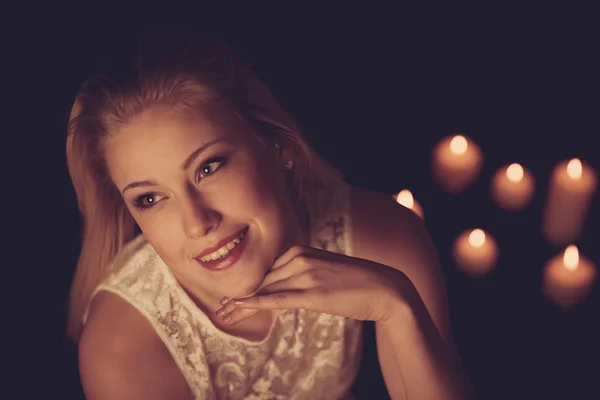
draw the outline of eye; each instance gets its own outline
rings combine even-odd
[[[149,209],[153,207],[157,203],[161,200],[156,198],[161,197],[153,193],[146,193],[136,198],[133,203],[134,208],[140,211],[144,211]]]
[[[197,178],[202,178],[207,177],[215,173],[219,169],[221,168],[226,161],[226,157],[216,157],[209,160],[205,163],[200,166],[197,172]]]
[[[227,159],[226,157],[215,157],[208,160],[197,169],[197,179],[211,176],[226,163]],[[133,202],[133,207],[139,211],[145,211],[155,206],[159,202],[161,201],[161,196],[155,193],[146,193],[137,197]]]

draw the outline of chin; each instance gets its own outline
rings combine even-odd
[[[224,291],[225,295],[230,298],[240,298],[249,296],[256,292],[259,288],[262,282],[262,278],[256,279],[251,281],[247,280],[242,284],[238,284],[235,288],[226,288]]]
[[[256,269],[252,271],[247,270],[238,275],[229,277],[226,287],[223,287],[223,292],[227,297],[236,298],[250,296],[258,290],[263,282],[265,277],[265,271]]]

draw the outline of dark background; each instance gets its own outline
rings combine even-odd
[[[407,186],[424,206],[427,224],[439,250],[446,279],[456,341],[474,385],[483,399],[543,398],[600,399],[599,377],[600,335],[597,320],[600,293],[597,282],[589,299],[570,312],[560,312],[540,295],[543,262],[561,250],[544,242],[539,227],[550,169],[560,160],[578,156],[600,171],[600,160],[596,145],[599,130],[598,33],[592,10],[580,7],[554,8],[547,6],[492,7],[424,6],[421,10],[371,4],[359,7],[310,6],[289,8],[234,6],[197,10],[158,10],[166,15],[191,17],[199,28],[221,35],[255,66],[257,73],[271,86],[283,104],[300,120],[305,136],[320,153],[338,165],[350,183],[392,194]],[[5,286],[10,300],[5,304],[11,316],[4,330],[19,340],[8,342],[10,381],[17,386],[16,398],[34,398],[41,394],[55,398],[81,398],[75,350],[64,338],[66,299],[79,248],[79,222],[75,197],[67,174],[64,150],[66,122],[75,91],[92,67],[101,49],[149,18],[136,13],[98,8],[70,9],[13,7],[2,13],[3,70],[5,138],[4,151],[7,219],[17,222],[11,231],[10,250],[15,256]],[[431,149],[439,139],[454,132],[463,132],[480,145],[486,158],[480,178],[464,194],[448,196],[432,181],[428,166]],[[449,258],[451,243],[460,231],[479,226],[496,236],[502,254],[497,268],[481,279],[467,278],[456,269]],[[488,191],[490,177],[497,166],[518,161],[532,171],[539,185],[531,207],[520,213],[504,213],[491,202]],[[365,360],[356,388],[366,398],[381,398],[385,392],[376,358],[372,326],[367,326]],[[598,213],[600,209],[596,195],[579,247],[582,253],[600,264]]]

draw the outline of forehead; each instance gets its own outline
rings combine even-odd
[[[180,112],[165,108],[156,108],[146,111],[124,125],[105,143],[105,154],[108,167],[112,178],[119,188],[126,185],[129,181],[158,178],[167,171],[179,170],[180,165],[192,152],[205,143],[220,139],[226,139],[232,143],[242,144],[247,138],[251,136],[248,128],[241,120],[230,113],[211,114],[210,118],[200,113]]]
[[[192,141],[208,141],[213,140],[226,134],[233,123],[232,118],[219,117],[215,114],[209,118],[199,112],[186,112],[165,108],[156,107],[146,111],[135,117],[130,121],[122,126],[110,140],[122,144],[133,142],[137,144],[158,142],[164,145],[176,146],[178,143]]]

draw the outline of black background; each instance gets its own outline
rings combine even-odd
[[[437,245],[447,281],[453,326],[459,350],[480,396],[485,399],[531,398],[600,399],[599,376],[598,282],[587,300],[570,312],[560,312],[539,294],[544,261],[561,250],[544,242],[538,229],[550,170],[557,161],[578,156],[600,171],[600,160],[596,144],[599,130],[598,33],[592,10],[573,5],[566,8],[543,6],[496,7],[426,6],[418,10],[402,6],[354,6],[252,7],[229,4],[220,8],[154,10],[151,18],[142,13],[105,8],[70,9],[13,7],[2,14],[4,117],[4,160],[6,220],[17,222],[10,230],[8,274],[5,285],[7,319],[4,331],[17,339],[6,340],[10,381],[16,384],[16,398],[50,397],[81,398],[75,350],[64,338],[66,299],[79,248],[79,218],[65,163],[64,143],[66,122],[75,90],[92,68],[100,49],[141,24],[170,16],[186,17],[200,28],[221,35],[249,61],[300,123],[311,145],[340,168],[350,183],[392,194],[408,186],[425,208],[427,224]],[[480,145],[486,158],[480,178],[464,194],[448,196],[432,181],[428,166],[431,149],[439,139],[454,132],[463,132]],[[451,244],[459,231],[479,226],[496,236],[502,253],[498,267],[482,279],[467,278],[456,269],[449,258]],[[497,166],[516,161],[531,169],[538,183],[532,206],[520,213],[507,213],[495,207],[488,195],[489,179]],[[372,326],[367,327],[365,360],[356,389],[368,399],[386,396],[373,347]],[[583,254],[600,264],[598,213],[600,209],[597,195],[578,246]]]

